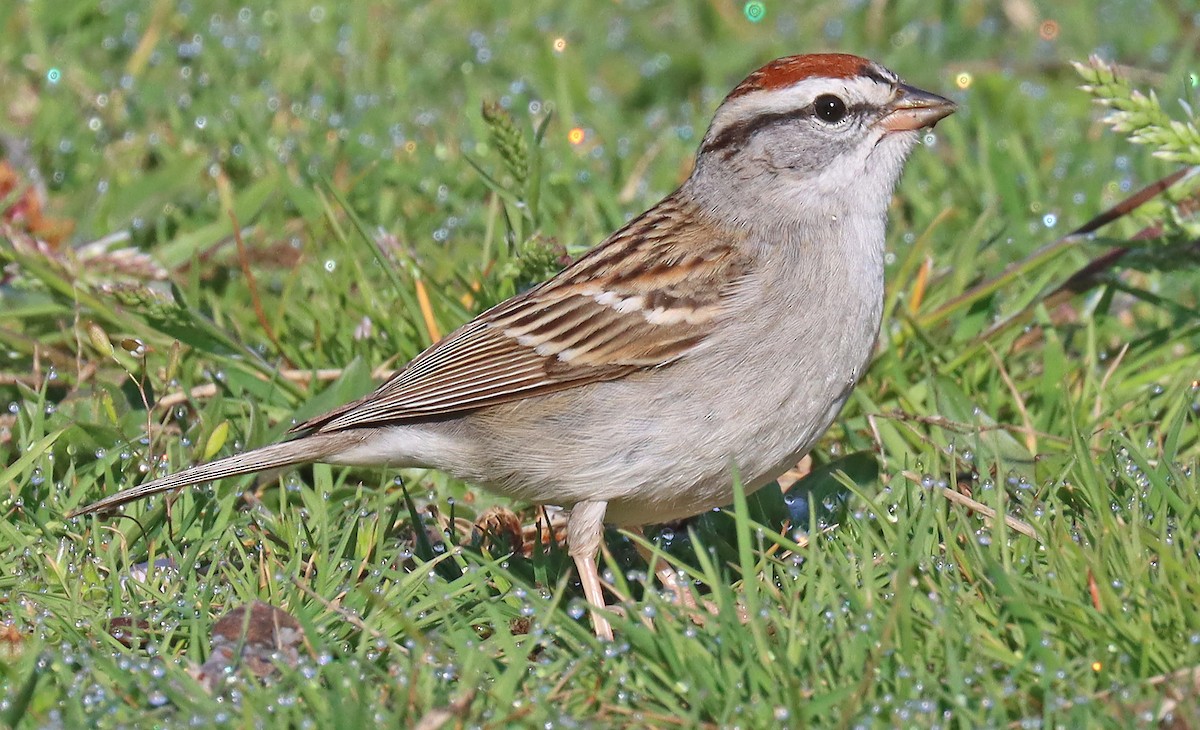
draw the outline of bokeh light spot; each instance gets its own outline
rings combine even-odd
[[[552,46],[555,52],[562,53],[566,49],[567,45],[566,39],[562,37],[559,37],[554,39]]]
[[[584,140],[586,135],[584,129],[580,127],[574,127],[568,133],[568,141],[573,145],[580,145]]]
[[[750,0],[744,4],[743,11],[745,16],[751,23],[757,23],[764,19],[766,12],[766,8],[764,3],[758,0]]]
[[[50,68],[47,73],[47,79],[49,83],[53,84],[57,84],[61,79],[61,71],[57,68]]]
[[[973,81],[973,78],[971,74],[967,72],[962,72],[956,75],[955,82],[959,89],[966,89],[970,87]]]
[[[1046,20],[1040,25],[1039,32],[1040,37],[1044,40],[1049,41],[1055,40],[1059,34],[1060,27],[1056,20]]]

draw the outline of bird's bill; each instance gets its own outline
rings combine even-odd
[[[880,125],[889,132],[913,131],[928,127],[932,127],[939,121],[954,112],[957,106],[954,102],[939,95],[901,83],[898,95],[892,103],[892,110],[880,121]]]

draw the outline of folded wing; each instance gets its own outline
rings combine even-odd
[[[665,366],[685,356],[708,336],[750,263],[734,233],[709,226],[700,214],[672,198],[631,223],[549,281],[499,305],[477,317],[413,359],[408,366],[369,395],[297,426],[294,431],[324,432],[437,417],[620,377],[639,370]]]

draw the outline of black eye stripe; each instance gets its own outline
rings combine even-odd
[[[727,158],[735,150],[745,145],[753,135],[767,128],[807,118],[818,118],[815,103],[800,109],[783,112],[766,113],[746,120],[729,125],[702,147],[701,154],[724,150]],[[856,118],[862,118],[875,111],[877,107],[864,103],[849,104],[841,121]],[[822,126],[828,127],[829,123],[822,120]]]

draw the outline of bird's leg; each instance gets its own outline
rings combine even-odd
[[[614,639],[611,625],[603,614],[606,604],[602,590],[596,559],[603,533],[603,520],[608,503],[601,501],[578,502],[571,510],[567,525],[568,550],[575,563],[587,601],[592,607],[591,615],[595,632],[599,638],[610,641]]]
[[[670,591],[675,597],[677,604],[685,608],[692,609],[698,607],[695,598],[691,591],[686,589],[676,571],[664,560],[659,560],[655,568],[655,574],[661,584]],[[634,545],[640,556],[650,565],[655,565],[653,552],[639,541],[635,540]],[[644,532],[640,526],[626,528],[628,532],[644,538]]]

